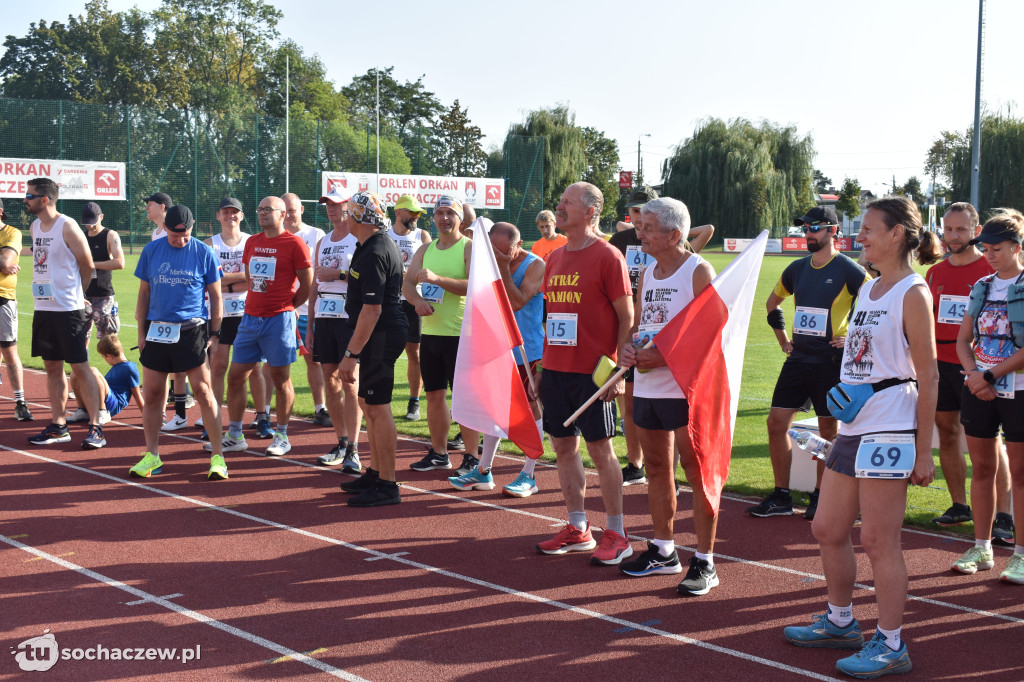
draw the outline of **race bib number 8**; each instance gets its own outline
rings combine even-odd
[[[34,299],[41,300],[53,300],[52,283],[50,282],[32,282],[32,293]]]
[[[797,306],[795,310],[794,325],[794,333],[811,336],[822,337],[826,336],[828,315],[828,309],[801,306]]]
[[[439,304],[443,303],[445,290],[441,286],[427,283],[421,283],[421,294],[424,300],[430,303],[434,303]]]
[[[169,344],[173,344],[178,342],[180,338],[181,324],[166,322],[154,321],[150,323],[146,338],[146,342],[152,342]]]
[[[250,276],[262,278],[266,280],[274,280],[276,269],[276,257],[251,257],[249,264],[249,270]]]
[[[224,317],[240,317],[244,314],[245,300],[244,298],[242,299],[224,299],[223,303],[224,311]]]
[[[939,299],[937,322],[943,324],[951,324],[960,325],[965,314],[966,308],[969,300],[969,296],[963,296],[941,295]]]
[[[882,433],[863,436],[857,451],[855,463],[855,473],[857,478],[883,478],[900,479],[909,477],[913,469],[916,455],[914,434]]]
[[[316,309],[316,317],[321,318],[341,318],[345,317],[344,309],[345,303],[345,295],[338,297],[319,297]]]
[[[549,313],[547,318],[546,327],[547,342],[549,345],[570,346],[577,346],[577,314],[573,313]]]

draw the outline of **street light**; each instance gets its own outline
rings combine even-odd
[[[637,175],[640,176],[641,174],[641,139],[644,137],[651,137],[651,133],[646,133],[638,135],[638,150],[637,152],[638,156],[637,171]]]

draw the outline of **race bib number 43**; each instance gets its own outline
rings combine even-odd
[[[941,295],[939,299],[937,322],[943,324],[951,324],[960,325],[963,319],[969,299],[969,296],[963,296]]]
[[[547,318],[546,327],[547,342],[549,345],[570,346],[577,346],[577,314],[573,313],[549,313]]]
[[[856,478],[885,478],[900,479],[909,477],[913,469],[916,455],[914,434],[888,433],[864,435],[857,450],[855,465]]]

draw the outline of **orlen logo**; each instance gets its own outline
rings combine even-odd
[[[340,179],[328,178],[328,194],[336,187],[340,187],[346,189],[348,186],[347,179]]]
[[[501,185],[487,184],[485,192],[485,206],[501,206]]]
[[[95,193],[98,195],[103,195],[120,196],[120,170],[96,170],[94,178]]]

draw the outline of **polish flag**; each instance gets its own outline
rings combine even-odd
[[[710,512],[717,515],[723,487],[728,475],[747,335],[754,296],[765,249],[768,232],[764,231],[677,315],[657,334],[655,342],[678,384],[684,390],[689,408],[689,430]]]
[[[543,455],[543,446],[512,351],[523,342],[497,266],[488,235],[492,221],[480,217],[473,225],[472,251],[462,328],[462,339],[456,361],[455,377],[452,392],[452,417],[454,421],[471,429],[513,441],[526,455],[536,459]]]

